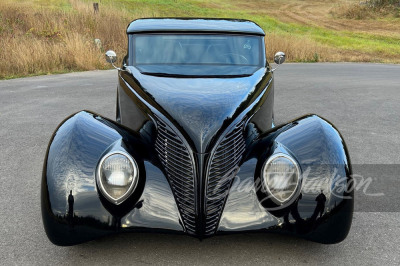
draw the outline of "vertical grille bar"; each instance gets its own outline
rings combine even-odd
[[[195,168],[189,151],[182,139],[177,135],[171,127],[159,119],[157,120],[158,129],[156,143],[156,150],[166,172],[179,209],[184,227],[187,233],[192,234],[196,234],[196,209],[195,176]]]
[[[205,177],[205,198],[203,203],[196,203],[196,193],[197,189],[195,180],[196,176],[196,168],[192,157],[186,143],[170,126],[157,117],[157,127],[156,150],[166,173],[176,200],[183,224],[186,232],[193,235],[197,234],[197,219],[198,213],[197,204],[204,206],[205,219],[204,230],[204,236],[212,235],[216,232],[223,209],[236,169],[242,158],[245,147],[244,130],[245,118],[232,128],[226,135],[222,137],[211,155]]]
[[[237,167],[242,158],[243,153],[245,149],[244,128],[245,122],[245,118],[240,122],[227,134],[223,137],[212,155],[208,170],[206,187],[205,210],[206,217],[205,222],[205,235],[213,235],[216,231],[224,205]]]

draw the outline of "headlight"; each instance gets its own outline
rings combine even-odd
[[[262,170],[263,185],[274,202],[280,205],[287,202],[295,195],[298,190],[300,183],[300,170],[298,165],[294,159],[286,154],[280,153],[271,156],[266,162],[263,167]]]
[[[103,195],[111,202],[118,205],[128,198],[134,190],[138,182],[138,167],[136,161],[128,154],[124,152],[118,151],[117,152],[113,152],[106,155],[102,158],[98,166],[96,179],[99,187]]]

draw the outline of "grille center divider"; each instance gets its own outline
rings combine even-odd
[[[216,147],[212,150],[211,157],[205,158],[203,154],[195,158],[193,153],[185,139],[174,129],[158,117],[156,117],[157,129],[157,135],[155,147],[159,158],[163,166],[172,190],[180,213],[184,229],[188,234],[200,236],[209,236],[215,234],[229,191],[234,176],[230,174],[240,162],[245,149],[244,128],[246,119],[244,118],[234,126],[217,142]],[[208,163],[207,168],[203,167],[205,163]]]

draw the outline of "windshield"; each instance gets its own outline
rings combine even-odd
[[[198,75],[202,76],[235,75],[250,75],[263,66],[262,37],[250,35],[206,34],[137,34],[133,36],[133,63],[142,73],[151,74],[180,75]]]

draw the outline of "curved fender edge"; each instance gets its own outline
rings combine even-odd
[[[145,145],[140,135],[112,121],[87,111],[81,111],[65,119],[57,128],[50,141],[44,162],[41,189],[41,206],[43,223],[47,236],[52,243],[63,246],[73,245],[88,241],[120,231],[121,218],[128,212],[133,209],[143,189],[145,181],[145,171],[141,171],[144,167],[143,160],[147,156]],[[121,205],[120,209],[107,207],[108,202],[104,200],[98,191],[95,179],[95,173],[99,160],[107,153],[116,149],[126,151],[137,161],[139,168],[139,183],[133,195]]]
[[[269,157],[277,153],[285,153],[291,156],[297,161],[302,173],[302,181],[299,196],[283,208],[276,208],[266,199],[268,195],[259,188],[256,195],[266,211],[272,214],[282,222],[270,229],[277,232],[294,234],[313,241],[327,244],[338,243],[346,238],[351,227],[354,204],[354,194],[352,172],[350,157],[345,142],[337,129],[328,121],[316,115],[306,115],[284,125],[279,126],[263,134],[253,143],[251,152],[247,155],[248,159],[254,157],[258,159],[255,169],[255,182],[261,182],[261,168]]]

